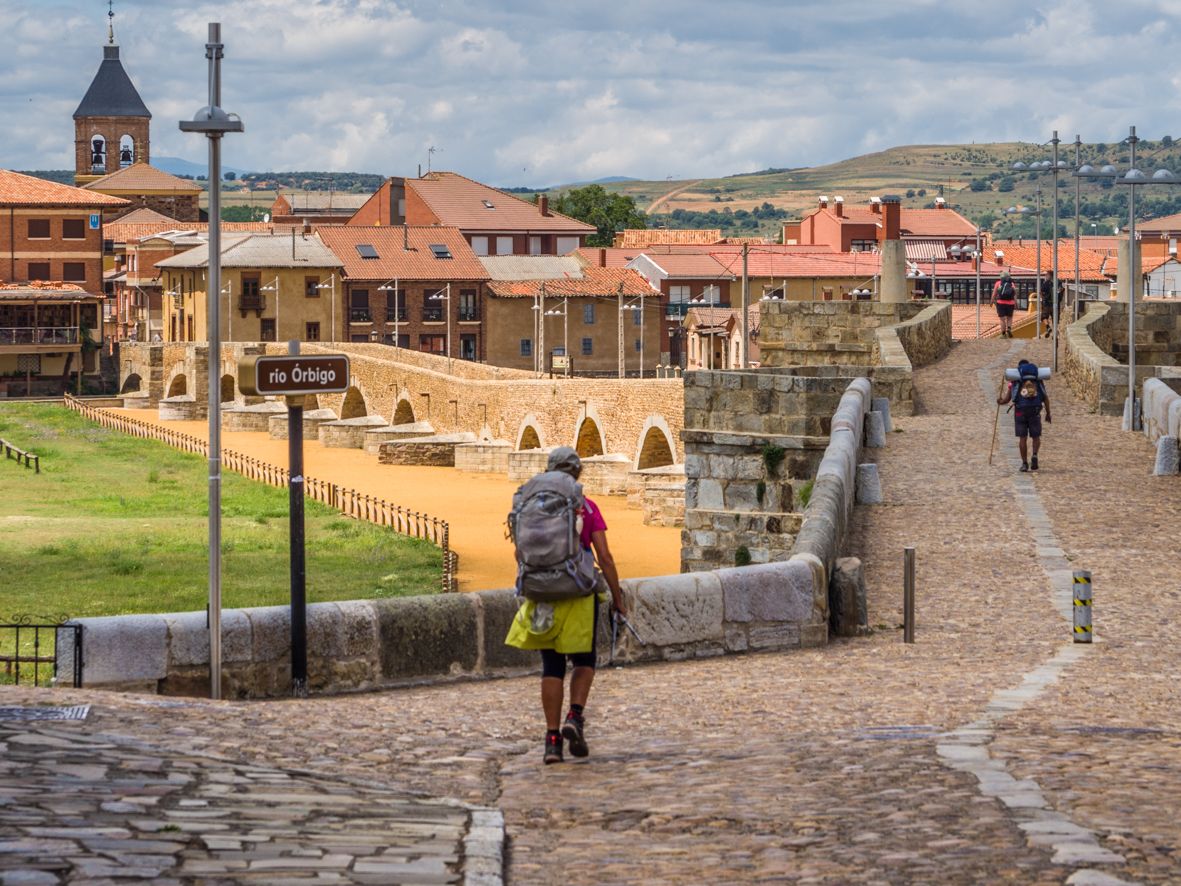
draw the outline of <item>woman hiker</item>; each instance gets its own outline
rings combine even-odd
[[[1010,274],[1007,270],[1002,272],[1001,277],[994,286],[991,300],[996,309],[1001,328],[1000,337],[1012,338],[1012,322],[1016,304],[1016,290],[1011,278]]]
[[[546,726],[543,760],[546,765],[563,761],[563,737],[574,757],[585,757],[590,753],[585,737],[584,710],[594,677],[596,664],[596,635],[600,598],[607,596],[598,590],[586,596],[546,604],[524,600],[504,642],[517,648],[540,650],[542,666],[541,700]],[[616,567],[606,540],[606,522],[595,503],[585,496],[580,539],[583,549],[592,550],[611,594],[613,610],[622,615],[626,613]],[[560,447],[551,452],[546,471],[563,471],[577,480],[582,470],[581,459],[571,447]],[[568,659],[573,666],[570,682],[570,707],[564,722],[560,721]]]

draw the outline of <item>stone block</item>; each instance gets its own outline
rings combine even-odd
[[[723,640],[722,623],[723,608],[721,583],[715,573],[704,572],[636,579],[628,583],[632,606],[631,621],[647,645],[670,646],[711,641],[719,643]]]
[[[1157,442],[1155,463],[1153,472],[1155,476],[1176,475],[1179,470],[1178,438],[1170,435],[1160,436]]]
[[[252,660],[258,664],[288,661],[290,654],[290,608],[282,606],[261,607],[244,610],[251,624]]]
[[[866,414],[865,423],[865,446],[869,448],[883,448],[886,444],[886,434],[883,414],[874,410]]]
[[[473,671],[476,666],[478,649],[476,615],[474,603],[461,594],[448,594],[440,596],[403,598],[377,601],[373,604],[379,619],[380,657],[382,677],[392,681],[428,675],[443,676]]]
[[[207,614],[203,611],[166,614],[162,616],[168,625],[169,636],[168,665],[170,672],[175,668],[203,665],[208,666],[210,637],[207,625]],[[252,652],[251,624],[243,610],[224,610],[222,614],[222,662],[227,663],[251,662]]]
[[[834,635],[849,637],[864,634],[868,628],[867,601],[862,563],[858,558],[846,557],[837,559],[829,591],[829,603],[830,629]]]
[[[719,481],[712,479],[703,479],[697,482],[696,493],[693,501],[696,508],[711,510],[721,510],[724,506],[723,487]],[[689,497],[688,483],[687,486],[687,502],[690,501]]]
[[[749,647],[754,650],[760,650],[794,648],[800,646],[801,626],[793,623],[780,623],[765,625],[751,625],[748,629],[748,637]]]
[[[316,605],[332,605],[340,612],[339,644],[340,654],[343,658],[361,658],[375,655],[378,640],[377,627],[377,616],[371,601],[360,600],[356,601],[344,601],[332,604],[312,604]]]
[[[77,619],[83,626],[83,685],[87,687],[136,682],[158,681],[167,675],[168,625],[161,615],[132,615]]]
[[[805,623],[812,619],[816,601],[813,573],[807,565],[797,560],[763,565],[720,569],[716,574],[721,586],[724,600],[724,618],[726,622],[780,621],[784,622]]]
[[[881,413],[885,432],[890,434],[893,430],[892,421],[890,411],[890,401],[888,397],[872,397],[871,410]]]
[[[504,642],[512,622],[518,610],[520,602],[513,589],[482,591],[476,594],[482,611],[484,644],[483,651],[485,669],[526,668],[537,664],[537,653],[508,646]]]
[[[874,463],[866,463],[857,465],[856,486],[856,503],[866,505],[883,503],[883,496],[878,469],[878,465]]]

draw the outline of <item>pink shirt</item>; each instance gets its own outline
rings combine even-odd
[[[607,525],[600,510],[590,498],[584,498],[585,504],[583,515],[583,525],[580,537],[581,545],[587,549],[591,549],[591,536],[593,532],[607,530]]]

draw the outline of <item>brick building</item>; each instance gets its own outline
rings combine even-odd
[[[470,360],[487,360],[484,312],[487,273],[459,229],[438,225],[424,226],[322,227],[318,234],[343,264],[343,287],[346,310],[345,340],[377,342]]]
[[[151,115],[121,63],[119,50],[111,27],[101,64],[73,116],[75,124],[75,184],[83,185],[137,163],[150,163],[150,125]]]
[[[130,209],[142,208],[151,210],[179,222],[193,222],[202,220],[203,214],[199,207],[199,200],[202,188],[190,180],[182,179],[151,166],[144,162],[138,162],[87,183],[84,187],[99,193],[120,197],[126,200]],[[108,214],[108,221],[113,220],[125,213],[121,211],[113,211]]]
[[[935,199],[935,207],[930,209],[911,209],[874,197],[867,207],[846,207],[843,198],[820,196],[817,207],[800,221],[786,224],[783,230],[783,243],[787,245],[819,245],[838,252],[867,252],[876,250],[881,240],[901,238],[904,242],[908,260],[929,259],[933,256],[945,258],[947,247],[975,238],[976,226],[950,207],[940,198]],[[884,232],[884,228],[892,223],[885,217],[892,209],[898,213],[897,232]]]
[[[587,237],[596,232],[596,227],[549,210],[548,197],[542,195],[536,204],[451,172],[432,172],[420,178],[390,178],[350,219],[349,225],[443,225],[459,229],[476,255],[565,255],[584,245]]]
[[[277,194],[269,210],[271,223],[280,224],[346,224],[354,215],[371,197],[367,194],[337,193],[321,193]]]

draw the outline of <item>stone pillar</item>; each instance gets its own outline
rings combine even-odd
[[[1141,267],[1140,242],[1135,243],[1135,269],[1130,256],[1131,251],[1129,241],[1125,239],[1119,242],[1117,292],[1117,300],[1126,303],[1130,302],[1130,295],[1133,286],[1137,286],[1137,281],[1141,280]],[[1142,290],[1137,287],[1136,292],[1138,299],[1141,294]]]
[[[902,240],[884,240],[881,245],[880,301],[884,303],[893,303],[908,302],[910,298],[906,275],[905,248]]]

